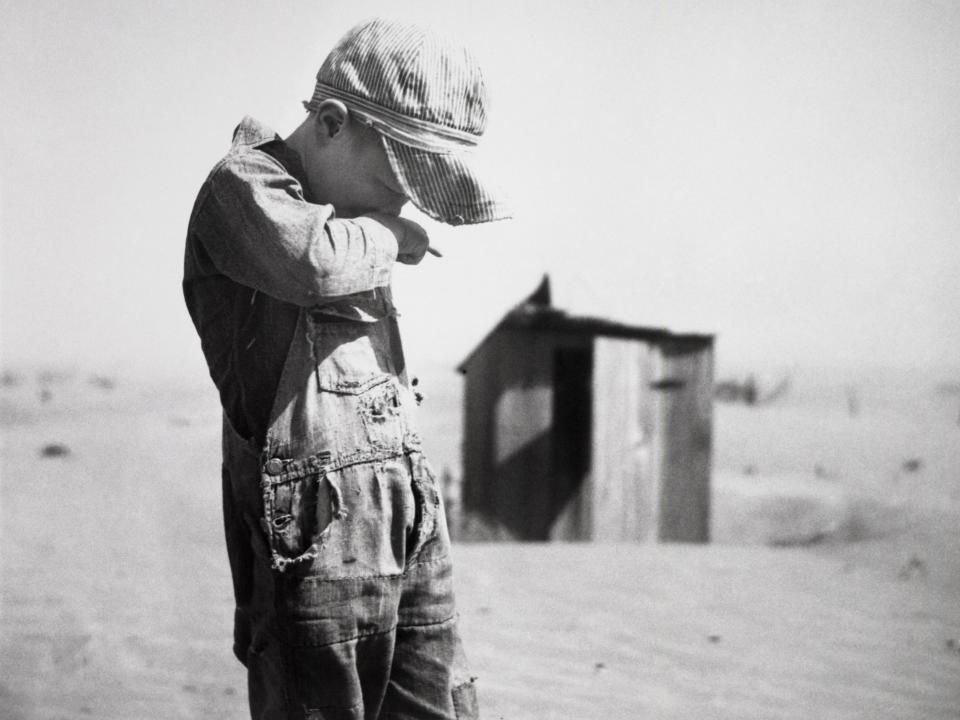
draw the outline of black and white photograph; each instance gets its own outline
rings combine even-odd
[[[949,0],[292,1],[7,0],[0,12],[0,720],[957,720],[960,716],[960,2]]]

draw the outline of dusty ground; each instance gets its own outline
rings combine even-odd
[[[801,548],[730,544],[706,546],[464,545],[455,547],[462,621],[487,718],[960,718],[960,462],[960,428],[940,421],[948,412],[935,407],[931,417],[897,414],[898,427],[878,409],[859,423],[830,408],[795,408],[786,414],[719,407],[716,459],[728,477],[750,464],[760,483],[788,471],[813,472],[843,483],[842,518],[854,517],[866,530],[852,541],[841,534]],[[218,420],[215,397],[146,386],[105,388],[72,379],[54,387],[50,400],[41,404],[35,382],[4,389],[2,477],[2,604],[0,608],[0,718],[7,720],[70,718],[244,718],[246,678],[230,653],[231,594],[219,523]],[[41,458],[41,449],[56,442],[70,449],[67,455]],[[923,461],[922,468],[906,471],[902,462],[912,449]],[[763,509],[751,508],[740,521],[753,529]],[[728,506],[743,478],[726,485]]]

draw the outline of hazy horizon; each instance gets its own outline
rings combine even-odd
[[[319,63],[337,38],[356,21],[377,14],[408,17],[458,35],[479,54],[494,98],[485,153],[515,197],[516,221],[456,230],[425,223],[445,257],[396,272],[395,289],[411,362],[431,367],[455,366],[505,312],[550,272],[560,307],[645,325],[717,333],[719,368],[847,367],[948,368],[960,361],[960,4],[928,2],[680,3],[537,3],[369,2],[276,6],[220,0],[187,5],[105,2],[70,4],[11,2],[0,8],[3,150],[0,183],[0,338],[3,365],[45,363],[49,366],[202,376],[206,369],[180,293],[184,233],[193,198],[207,171],[227,148],[233,126],[249,113],[286,135],[299,123]]]

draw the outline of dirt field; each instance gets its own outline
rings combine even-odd
[[[462,545],[455,547],[460,614],[487,718],[960,718],[960,438],[955,397],[926,394],[918,407],[868,400],[854,418],[840,405],[797,402],[786,408],[717,407],[715,523],[725,542],[708,546]],[[40,384],[30,375],[2,389],[2,603],[0,611],[0,719],[90,718],[109,719],[245,718],[245,675],[230,653],[231,593],[221,534],[219,487],[219,417],[215,395],[146,384],[106,387],[81,375]],[[786,521],[814,531],[807,546],[770,547]]]

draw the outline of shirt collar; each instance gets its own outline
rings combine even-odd
[[[273,141],[281,141],[282,139],[275,131],[250,116],[245,116],[235,129],[233,135],[233,145],[238,146],[257,147]]]
[[[300,183],[306,200],[314,202],[311,190],[304,171],[297,154],[287,146],[283,138],[268,126],[247,115],[234,130],[232,143],[234,147],[259,148],[266,152],[283,165],[287,171]]]

